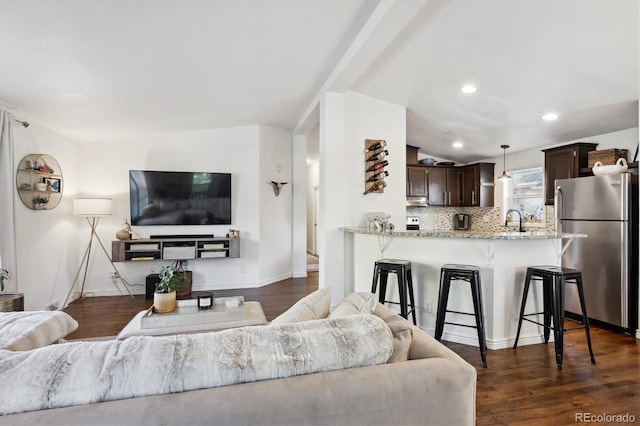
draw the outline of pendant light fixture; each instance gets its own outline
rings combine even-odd
[[[503,150],[503,171],[502,175],[498,177],[498,180],[505,181],[512,179],[512,177],[506,173],[506,151],[509,147],[509,145],[500,145]]]

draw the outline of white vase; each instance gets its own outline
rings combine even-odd
[[[168,313],[174,311],[176,308],[176,291],[172,291],[168,293],[155,292],[154,295],[154,305],[153,303],[154,312],[161,313]]]

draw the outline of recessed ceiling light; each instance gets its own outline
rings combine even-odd
[[[467,84],[461,87],[461,91],[466,94],[471,94],[476,92],[477,90],[477,89],[474,85],[470,84]]]
[[[556,113],[550,112],[545,114],[542,117],[543,120],[548,121],[553,121],[557,119],[558,117],[558,115]]]
[[[452,143],[452,147],[458,149],[462,148],[464,145],[463,143],[459,141],[456,141]]]

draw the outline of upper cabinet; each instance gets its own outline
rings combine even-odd
[[[545,205],[554,205],[555,180],[573,178],[587,176],[580,171],[581,168],[587,168],[588,162],[588,152],[596,149],[598,143],[578,143],[542,150],[545,154],[545,166],[544,170],[545,178]]]
[[[412,196],[427,197],[427,189],[428,185],[427,180],[427,168],[419,166],[407,166],[407,196]]]
[[[433,206],[460,206],[460,172],[458,168],[452,167],[427,167],[428,171],[428,205]]]
[[[440,206],[444,207],[465,206],[494,207],[494,163],[479,163],[463,167],[413,166],[407,166],[407,197],[423,197],[428,206]]]
[[[465,166],[461,168],[461,181],[460,185],[461,191],[460,198],[462,206],[494,207],[494,163],[477,163],[471,165]]]
[[[54,208],[61,202],[63,191],[63,180],[61,168],[56,160],[52,156],[45,154],[28,154],[20,162],[16,174],[16,184],[18,193],[24,205],[31,209],[38,210],[49,210]]]

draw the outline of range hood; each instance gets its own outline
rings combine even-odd
[[[406,206],[428,206],[427,196],[407,196]]]

